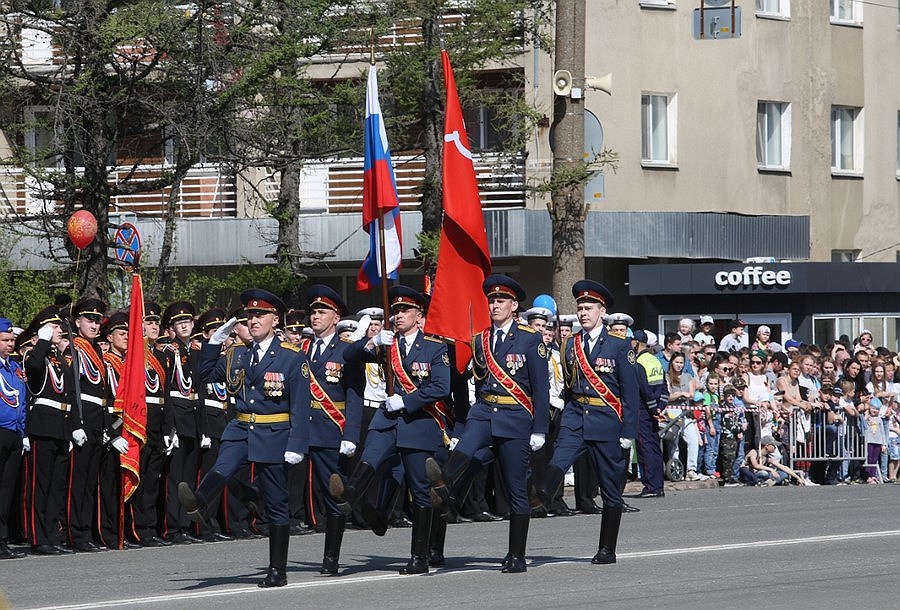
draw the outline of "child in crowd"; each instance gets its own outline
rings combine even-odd
[[[865,430],[865,439],[867,450],[867,464],[874,465],[866,467],[867,482],[873,484],[883,483],[875,465],[880,465],[881,454],[887,451],[888,441],[882,419],[879,413],[881,405],[879,400],[870,398],[868,402],[868,409],[863,415]]]
[[[837,450],[839,458],[847,458],[847,443],[849,434],[853,433],[847,424],[847,418],[853,418],[857,416],[858,412],[855,401],[856,384],[851,380],[842,380],[840,387],[841,393],[838,398],[837,417],[836,421],[838,428]],[[847,483],[850,473],[849,468],[850,464],[848,459],[841,459],[839,468],[838,477],[840,483]]]
[[[900,403],[894,402],[892,405],[889,420],[888,430],[889,434],[888,447],[889,458],[888,479],[897,483],[900,469]]]
[[[705,414],[705,433],[704,438],[705,444],[704,463],[704,474],[713,477],[719,477],[720,473],[716,470],[716,464],[718,457],[722,426],[721,422],[720,401],[720,377],[714,370],[708,376],[703,397],[703,403]]]
[[[746,421],[743,416],[743,409],[736,404],[737,391],[732,385],[728,385],[723,388],[721,420],[721,434],[719,450],[721,457],[721,472],[727,486],[739,485],[738,476],[741,463],[743,459],[743,446],[744,432],[746,428]]]

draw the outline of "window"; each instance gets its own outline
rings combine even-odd
[[[757,106],[757,136],[756,145],[757,161],[759,169],[789,169],[790,165],[791,119],[791,107],[789,103],[773,102],[759,102]]]
[[[857,107],[833,106],[831,116],[832,164],[832,173],[852,173],[861,174],[863,170],[862,147],[862,109]]]
[[[672,10],[676,10],[676,0],[639,0],[639,4],[641,8],[660,8]]]
[[[759,17],[788,19],[790,16],[790,0],[756,0],[756,15]]]
[[[862,250],[856,249],[854,250],[832,250],[831,255],[831,262],[836,263],[852,263],[856,261]]]
[[[25,136],[26,146],[30,153],[33,165],[43,167],[56,167],[61,164],[61,158],[56,154],[59,150],[60,146],[55,132],[53,108],[48,106],[33,106],[25,108],[24,117],[28,129]]]
[[[862,24],[863,18],[863,2],[860,0],[830,0],[830,19],[831,23],[857,25]]]
[[[675,128],[677,112],[676,96],[668,94],[642,94],[641,101],[642,147],[641,157],[644,164],[666,164],[670,165],[676,163],[675,150]]]
[[[510,139],[510,135],[500,122],[496,108],[481,104],[475,107],[464,109],[464,119],[471,150],[475,152],[498,150],[502,148],[504,143]]]

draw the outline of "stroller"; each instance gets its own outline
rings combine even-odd
[[[680,456],[679,445],[681,438],[681,433],[685,425],[686,409],[681,409],[679,414],[665,422],[660,426],[659,435],[663,444],[663,452],[665,456],[665,475],[668,480],[674,482],[678,482],[684,480],[685,474],[685,468]]]

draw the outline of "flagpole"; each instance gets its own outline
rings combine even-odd
[[[384,312],[384,316],[383,327],[387,330],[391,330],[392,326],[390,319],[390,313],[387,284],[388,280],[386,270],[387,270],[384,221],[386,211],[379,210],[378,234],[380,271],[381,275],[380,282],[382,301],[382,308]],[[386,391],[387,395],[394,394],[394,377],[392,367],[389,358],[386,358],[387,366],[384,366]],[[375,67],[375,45],[374,28],[370,28],[370,65]]]

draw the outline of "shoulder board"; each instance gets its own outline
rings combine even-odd
[[[519,330],[531,333],[533,334],[537,332],[535,329],[527,325],[518,324],[517,326]]]
[[[623,331],[618,329],[614,330],[609,330],[608,333],[610,336],[619,338],[620,339],[626,339],[627,337],[627,331]]]
[[[355,342],[345,337],[340,337],[339,340],[344,343],[348,344],[352,344]]]
[[[424,340],[440,344],[444,343],[441,339],[434,337],[426,335],[423,336]]]
[[[299,346],[290,342],[284,341],[283,340],[280,344],[282,348],[284,348],[290,350],[294,352],[299,352],[301,351]]]

